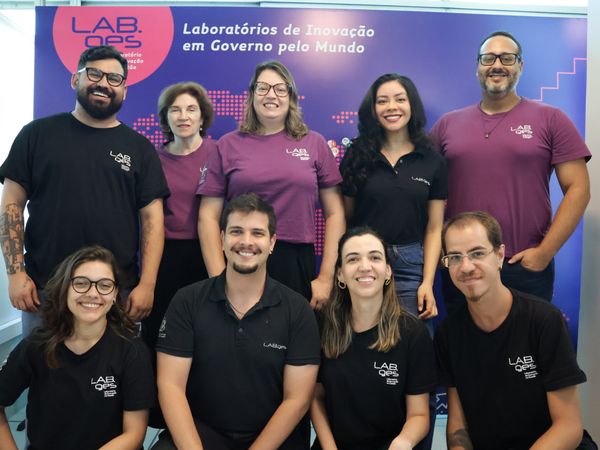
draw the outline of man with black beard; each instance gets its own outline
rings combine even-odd
[[[173,298],[159,332],[157,348],[159,400],[170,434],[162,438],[154,449],[192,449],[224,450],[261,449],[308,450],[310,433],[306,414],[312,397],[320,359],[320,343],[315,317],[304,297],[267,276],[266,262],[275,244],[276,219],[273,208],[254,194],[245,194],[231,200],[224,210],[221,225],[221,239],[227,262],[225,271],[221,275],[184,287]]]
[[[496,31],[483,39],[477,53],[476,75],[482,90],[482,102],[445,114],[432,128],[432,137],[448,161],[448,196],[446,216],[451,217],[461,212],[479,210],[488,212],[499,220],[505,235],[505,262],[501,274],[503,283],[510,287],[552,301],[554,274],[554,256],[576,228],[590,199],[589,181],[586,163],[591,154],[574,125],[565,114],[553,106],[521,97],[517,93],[517,85],[524,66],[523,50],[516,38],[505,31]],[[448,312],[452,313],[463,305],[466,299],[453,285],[449,277],[444,273],[444,298]],[[553,219],[550,198],[549,182],[554,171],[564,196]]]
[[[35,120],[24,127],[16,138],[6,160],[0,168],[0,181],[4,182],[0,220],[0,236],[9,282],[9,296],[13,306],[22,311],[23,337],[40,321],[38,313],[43,302],[43,288],[56,265],[68,255],[85,245],[99,244],[111,250],[117,258],[122,277],[120,288],[129,316],[137,320],[147,317],[152,307],[155,281],[163,246],[163,213],[162,200],[169,192],[157,154],[149,141],[117,120],[116,116],[126,96],[127,61],[113,46],[100,46],[87,49],[81,54],[77,71],[71,76],[71,87],[78,93],[74,111]],[[27,204],[29,214],[28,225],[24,226],[23,211]],[[141,257],[141,273],[138,265],[138,250]]]

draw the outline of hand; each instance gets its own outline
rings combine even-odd
[[[552,259],[553,255],[549,255],[544,252],[538,247],[533,247],[524,250],[512,256],[508,262],[510,265],[520,261],[521,265],[528,270],[536,272],[541,272],[546,268]]]
[[[144,319],[149,316],[152,309],[154,297],[154,287],[140,283],[131,292],[127,300],[127,314],[135,321]]]
[[[8,276],[9,284],[9,298],[14,308],[18,310],[30,312],[37,312],[40,305],[36,286],[32,279],[23,270],[14,274]]]
[[[413,446],[409,441],[402,437],[397,436],[391,443],[388,449],[389,450],[412,450]]]
[[[429,284],[424,283],[419,286],[417,292],[419,319],[427,319],[435,317],[439,314],[437,309],[436,302],[433,292],[433,287]]]
[[[311,286],[312,296],[310,303],[311,308],[315,310],[319,310],[327,303],[332,287],[332,280],[325,280],[323,277],[319,276],[311,282]]]

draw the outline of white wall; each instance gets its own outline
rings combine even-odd
[[[600,280],[599,272],[600,264],[600,120],[600,0],[589,1],[588,12],[588,59],[586,121],[586,142],[594,155],[588,164],[591,179],[592,199],[587,209],[584,220],[584,240],[579,341],[578,347],[579,361],[588,378],[588,382],[581,387],[582,407],[585,424],[596,441],[600,441]]]

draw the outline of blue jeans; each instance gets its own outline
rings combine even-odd
[[[423,280],[423,268],[424,254],[422,242],[416,242],[411,244],[399,245],[392,245],[388,246],[388,258],[393,271],[394,281],[396,292],[404,309],[418,317],[419,313],[418,308],[418,304],[417,291]],[[433,334],[433,323],[431,319],[423,321],[431,335]]]

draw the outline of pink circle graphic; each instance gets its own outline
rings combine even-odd
[[[132,85],[150,76],[163,62],[170,50],[174,34],[174,23],[170,7],[58,7],[54,18],[53,29],[54,44],[61,61],[70,72],[75,72],[80,54],[87,48],[99,45],[112,45],[118,49],[128,61],[129,74],[127,84]]]

